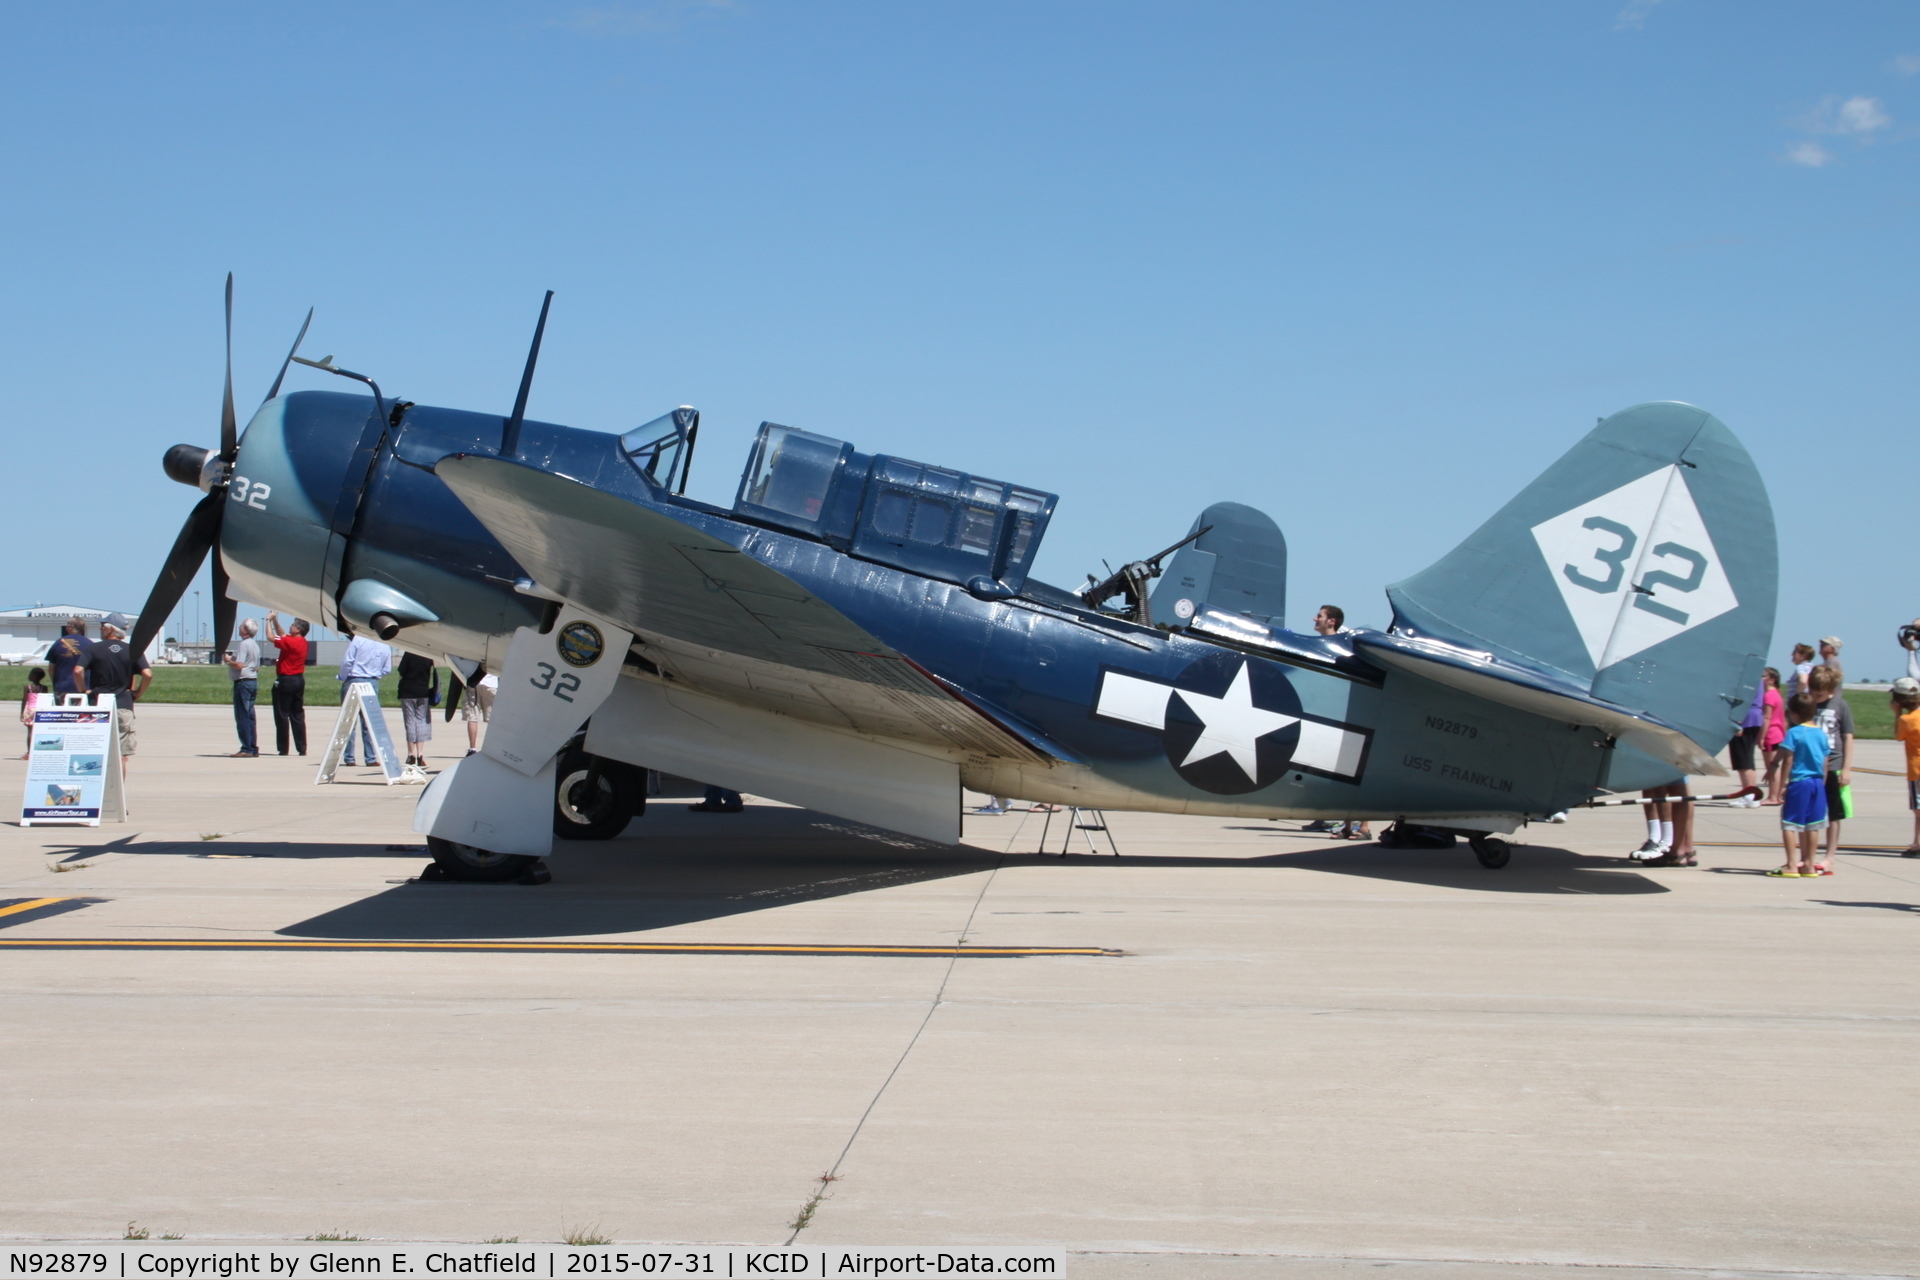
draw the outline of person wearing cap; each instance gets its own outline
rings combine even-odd
[[[143,655],[134,652],[126,636],[128,620],[116,611],[102,621],[100,641],[89,644],[77,661],[72,675],[77,692],[94,696],[113,696],[118,710],[117,721],[124,779],[128,762],[137,748],[134,703],[151,682],[152,672]]]
[[[1844,674],[1838,653],[1844,644],[1837,636],[1827,636],[1821,638],[1819,645],[1820,665],[1827,666],[1842,674],[1842,685],[1844,685]]]
[[[1903,857],[1920,857],[1920,680],[1911,675],[1895,679],[1890,692],[1891,708],[1895,717],[1895,736],[1904,746],[1909,809],[1913,812],[1914,829],[1909,848],[1903,852]]]

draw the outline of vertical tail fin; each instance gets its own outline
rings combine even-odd
[[[1722,746],[1745,715],[1770,643],[1777,595],[1777,544],[1769,500],[1753,460],[1724,424],[1700,409],[1673,401],[1637,405],[1605,420],[1459,546],[1426,570],[1388,588],[1399,629],[1472,645],[1545,671],[1608,702],[1665,719],[1710,752]]]

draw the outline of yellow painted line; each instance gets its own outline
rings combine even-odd
[[[376,951],[431,952],[435,951],[618,954],[731,954],[819,956],[1013,958],[1065,956],[1122,956],[1120,950],[1094,947],[1023,947],[769,944],[726,944],[617,942],[439,941],[279,939],[200,939],[0,938],[0,949]]]
[[[66,901],[69,899],[55,897],[50,897],[21,902],[0,908],[0,916],[6,916],[26,912]]]

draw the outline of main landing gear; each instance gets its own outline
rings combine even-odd
[[[607,840],[619,836],[634,817],[645,814],[645,772],[628,764],[597,757],[576,748],[562,752],[556,770],[556,793],[553,833],[559,838],[578,840]]]
[[[621,834],[634,817],[645,814],[645,771],[624,763],[597,757],[574,746],[562,751],[555,768],[556,781],[552,827],[555,837],[573,840],[609,840]],[[427,846],[434,860],[423,879],[472,883],[544,884],[552,878],[543,860],[527,854],[505,854],[435,836],[427,836]]]
[[[425,841],[434,860],[420,879],[474,883],[518,883],[532,885],[548,883],[552,876],[542,859],[528,855],[503,854],[429,835]]]

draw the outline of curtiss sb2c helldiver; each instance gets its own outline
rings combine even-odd
[[[1718,419],[1682,402],[1643,403],[1608,417],[1453,551],[1389,589],[1391,626],[1322,637],[1284,628],[1286,545],[1270,518],[1233,502],[1209,507],[1170,552],[1069,592],[1028,575],[1057,503],[1044,489],[882,454],[774,422],[761,425],[730,509],[685,496],[700,415],[685,406],[619,435],[524,419],[546,305],[510,416],[416,405],[325,359],[297,361],[365,384],[371,394],[280,390],[288,363],[242,435],[232,407],[230,277],[228,378],[218,450],[175,446],[167,474],[203,490],[142,613],[135,648],[143,651],[211,550],[222,646],[241,600],[365,633],[500,681],[486,746],[434,778],[414,816],[442,875],[483,881],[537,877],[560,835],[611,837],[644,807],[644,770],[664,770],[942,844],[959,840],[963,789],[1078,807],[1251,817],[1386,820],[1383,844],[1464,835],[1484,865],[1504,866],[1516,827],[1599,796],[1724,771],[1714,758],[1748,710],[1771,636],[1778,566],[1771,507],[1752,458]]]

